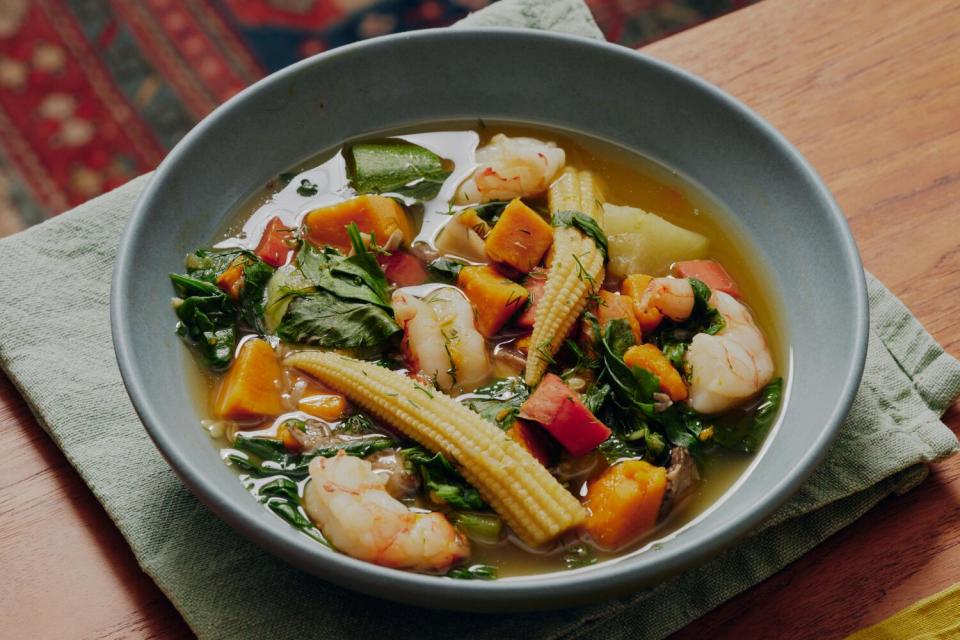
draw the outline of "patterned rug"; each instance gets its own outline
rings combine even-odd
[[[8,235],[109,190],[156,166],[166,153],[197,121],[233,94],[264,75],[307,56],[360,39],[399,31],[447,25],[496,0],[0,0],[0,236]],[[694,25],[756,0],[587,0],[608,39],[634,47]]]

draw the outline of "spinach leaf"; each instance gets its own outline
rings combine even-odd
[[[397,446],[397,442],[388,436],[376,435],[342,442],[303,454],[288,453],[282,443],[275,439],[237,435],[232,447],[241,453],[229,453],[226,458],[240,469],[257,476],[266,476],[281,475],[293,480],[300,480],[307,477],[309,463],[316,457],[334,457],[341,451],[348,455],[359,457],[366,457],[379,451]]]
[[[309,243],[304,243],[294,259],[294,264],[304,277],[317,287],[345,300],[358,301],[380,306],[389,310],[390,306],[385,292],[374,288],[377,278],[368,274],[354,262],[347,262],[347,258],[333,248],[318,249]]]
[[[462,400],[463,404],[503,430],[510,429],[519,413],[521,406],[529,396],[530,390],[521,377],[511,377],[497,380],[490,384],[476,390]]]
[[[335,267],[334,271],[339,274],[356,276],[374,292],[380,302],[381,306],[390,307],[389,287],[387,279],[382,269],[373,254],[368,250],[361,237],[357,224],[352,222],[347,227],[348,234],[353,248],[354,254]]]
[[[597,560],[590,547],[583,543],[577,543],[567,548],[563,555],[563,560],[567,569],[573,569],[585,567],[595,564]]]
[[[776,418],[782,401],[783,389],[783,378],[775,378],[760,391],[759,402],[753,411],[746,414],[739,420],[735,421],[718,420],[714,424],[714,440],[723,447],[746,453],[754,453],[760,446]]]
[[[466,481],[451,463],[440,453],[431,454],[419,446],[402,449],[401,453],[410,466],[418,471],[425,489],[434,495],[430,496],[459,509],[478,511],[488,510],[489,508],[480,496],[478,491],[470,485]]]
[[[344,150],[351,185],[359,193],[392,193],[422,201],[435,199],[451,171],[438,155],[418,145],[399,139],[388,139],[354,144]]]
[[[176,303],[175,311],[178,318],[176,333],[198,352],[205,366],[215,370],[224,370],[230,365],[237,342],[237,333],[236,324],[237,312],[229,297],[217,287],[207,281],[176,274],[169,274],[175,290],[182,299]]]
[[[601,407],[611,392],[611,388],[609,384],[600,384],[594,383],[582,394],[581,399],[583,403],[589,411],[597,416]]]
[[[274,272],[274,268],[264,262],[257,257],[256,260],[248,262],[243,268],[243,284],[240,291],[237,303],[240,311],[240,315],[246,324],[262,335],[266,333],[264,322],[265,289],[267,284]]]
[[[286,342],[308,344],[332,348],[378,347],[402,330],[393,319],[390,312],[374,304],[341,298],[324,289],[316,292],[301,294],[292,300],[277,330],[277,335]]]
[[[445,575],[447,578],[470,580],[476,579],[487,580],[497,579],[497,568],[491,565],[477,564],[468,566],[451,568]]]
[[[461,270],[466,264],[462,262],[448,258],[441,257],[434,260],[428,264],[428,269],[435,279],[444,282],[455,282]]]
[[[552,225],[555,227],[569,227],[577,229],[593,240],[597,247],[603,255],[606,261],[608,257],[608,243],[606,235],[597,222],[597,221],[588,215],[578,211],[568,210],[554,212],[552,219]]]
[[[601,340],[603,365],[603,381],[610,384],[614,397],[624,406],[640,411],[644,416],[651,416],[654,411],[653,393],[659,389],[659,380],[647,370],[635,367],[631,368],[623,361],[623,354],[633,343],[633,337],[629,324],[623,319],[614,319],[607,324]]]
[[[230,267],[234,260],[241,256],[251,256],[255,259],[255,255],[248,251],[241,249],[233,249],[217,250],[199,249],[186,257],[185,263],[187,274],[195,279],[202,280],[215,285],[220,275]]]

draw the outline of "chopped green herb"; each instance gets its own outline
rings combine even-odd
[[[472,580],[476,579],[483,580],[492,580],[497,578],[497,571],[496,567],[489,565],[475,564],[469,566],[452,568],[447,572],[446,577],[455,579]]]
[[[554,227],[568,227],[577,229],[593,240],[597,247],[601,251],[606,261],[608,254],[608,243],[606,235],[597,222],[597,221],[588,215],[578,211],[567,210],[565,211],[559,211],[553,214],[552,223]]]
[[[319,190],[316,184],[307,179],[302,179],[296,190],[297,194],[303,197],[311,197],[317,195]]]
[[[590,547],[582,543],[577,543],[567,548],[563,556],[564,563],[567,569],[573,569],[585,567],[595,564],[597,560]]]
[[[755,408],[736,421],[717,420],[714,424],[714,440],[723,447],[746,453],[754,453],[760,446],[776,418],[782,401],[783,389],[783,378],[776,378],[765,386],[759,394],[759,401]]]
[[[476,489],[467,483],[450,461],[440,453],[431,454],[420,446],[400,450],[408,466],[419,473],[422,483],[433,499],[448,504],[454,508],[475,511],[482,511],[488,508]]]
[[[530,390],[521,377],[512,377],[497,380],[486,386],[476,390],[462,399],[464,405],[490,422],[505,430],[510,428],[516,419],[521,406],[529,396]]]

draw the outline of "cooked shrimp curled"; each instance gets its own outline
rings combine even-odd
[[[565,164],[565,152],[553,143],[526,137],[511,138],[499,133],[485,146],[477,150],[476,157],[479,166],[461,185],[454,200],[459,204],[481,203],[536,195],[546,190]]]
[[[715,335],[701,333],[694,336],[686,354],[686,362],[691,370],[689,405],[699,413],[710,414],[725,411],[752,397],[770,381],[774,372],[772,356],[763,334],[756,325],[748,308],[728,294],[714,290],[708,303],[717,309],[725,321],[725,327]]]
[[[469,544],[461,533],[439,512],[415,512],[391,496],[385,489],[386,479],[374,472],[370,463],[363,459],[345,455],[342,451],[333,458],[318,457],[309,464],[310,480],[305,490],[304,508],[333,546],[340,551],[355,558],[383,566],[418,571],[442,571],[470,556]]]

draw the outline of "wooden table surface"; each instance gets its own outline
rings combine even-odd
[[[960,0],[768,0],[645,48],[646,52],[700,74],[753,107],[798,146],[826,180],[849,219],[866,266],[900,296],[948,351],[960,356],[960,148]],[[0,614],[6,630],[27,638],[189,638],[192,634],[170,604],[140,570],[121,536],[61,453],[37,425],[18,392],[0,376],[0,562],[5,574],[0,584]],[[680,638],[840,638],[960,579],[960,457],[934,466],[925,484],[904,496],[891,498],[790,567],[730,601],[676,635]],[[953,407],[944,420],[960,432],[960,409]]]

